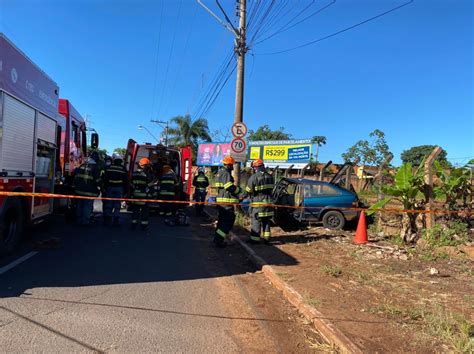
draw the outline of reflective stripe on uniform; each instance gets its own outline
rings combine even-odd
[[[234,185],[233,182],[228,182],[224,184],[224,188],[227,189]]]
[[[76,174],[75,178],[76,177],[77,178],[81,178],[87,180],[94,180],[93,176],[85,174]]]
[[[251,235],[250,238],[252,241],[260,241],[260,237],[259,236],[255,236]]]
[[[270,212],[259,212],[257,213],[259,217],[269,217],[274,216],[274,212],[272,211]]]
[[[84,191],[76,190],[76,194],[84,196],[89,196],[96,197],[97,195],[97,193]]]
[[[161,184],[173,184],[175,183],[174,180],[161,180]]]
[[[148,225],[149,223],[149,221],[141,221],[141,225]]]
[[[207,182],[205,178],[202,178],[198,177],[197,180],[197,182]]]
[[[225,198],[217,197],[216,200],[217,203],[238,203],[238,199],[234,198]]]
[[[133,196],[138,197],[146,197],[147,195],[147,193],[135,191],[133,192]]]
[[[138,184],[136,185],[142,184],[146,185],[148,183],[144,180],[136,180],[138,179],[134,180],[133,179],[132,184]]]
[[[267,231],[265,232],[263,232],[263,237],[266,238],[270,237],[271,236],[271,232]]]
[[[224,186],[224,184],[220,182],[216,182],[215,185],[216,188],[223,188]]]
[[[272,190],[274,186],[275,185],[270,184],[266,184],[266,185],[255,186],[255,190],[258,191],[268,190]]]
[[[216,229],[216,233],[220,236],[224,238],[226,237],[226,233],[223,231],[219,229]]]
[[[138,223],[138,220],[133,219],[132,222],[132,224],[134,224]]]
[[[121,180],[110,180],[107,182],[114,184],[121,184],[124,182]]]
[[[252,187],[251,189],[248,185],[246,188],[246,191],[250,193],[251,191],[252,193]]]
[[[251,201],[250,206],[254,207],[263,206],[267,206],[271,205],[271,202],[269,201],[263,201],[259,202],[252,202]]]
[[[160,190],[159,195],[170,195],[174,196],[175,194],[174,192],[162,191],[161,192]]]

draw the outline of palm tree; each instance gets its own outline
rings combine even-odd
[[[316,164],[318,161],[319,149],[321,146],[326,144],[327,138],[324,136],[314,136],[311,140],[312,144],[313,144],[317,145],[316,149],[315,160]]]
[[[195,153],[196,152],[199,141],[203,141],[210,142],[211,140],[207,119],[203,118],[192,120],[189,114],[184,115],[186,116],[176,116],[170,120],[174,126],[169,127],[168,132],[172,145],[183,146],[190,145]]]

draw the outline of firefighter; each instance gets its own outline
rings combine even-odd
[[[194,201],[199,202],[205,202],[207,193],[207,188],[209,185],[209,181],[207,177],[205,175],[203,170],[199,168],[197,176],[194,177],[193,181],[193,185],[195,188],[194,197]],[[203,210],[205,205],[201,204],[196,204],[195,209],[196,209],[196,213],[198,216],[202,215]]]
[[[241,192],[240,187],[236,186],[232,175],[233,166],[235,162],[234,158],[230,156],[226,156],[222,161],[224,166],[220,169],[217,175],[215,186],[218,190],[217,198],[216,199],[217,203],[238,203],[239,199],[238,197]],[[234,205],[218,205],[218,221],[213,241],[217,247],[225,247],[225,240],[228,234],[231,230],[235,221],[235,210]]]
[[[271,197],[274,185],[274,180],[273,176],[266,172],[264,164],[262,160],[258,159],[252,163],[252,167],[254,170],[254,174],[249,178],[246,189],[246,193],[250,196],[251,200],[250,206],[251,208],[251,235],[249,241],[251,243],[259,243],[261,238],[262,238],[265,243],[268,243],[271,235],[270,221],[273,216],[273,208],[267,205],[272,203]]]
[[[105,168],[104,182],[105,196],[109,198],[123,198],[128,183],[127,174],[123,165],[123,157],[118,154],[113,154],[113,164]],[[115,200],[113,201],[107,201],[106,207],[104,211],[104,218],[106,225],[120,226],[120,218],[121,200]]]
[[[102,182],[99,169],[96,160],[91,157],[88,157],[85,162],[75,169],[73,183],[73,188],[76,196],[96,197],[99,195],[100,187]],[[90,220],[93,210],[94,199],[78,199],[76,205],[76,209],[77,223],[82,226],[86,226],[90,224]]]
[[[150,169],[151,161],[145,157],[140,159],[137,170],[133,174],[130,182],[132,199],[147,199],[148,197],[149,184],[151,181]],[[144,230],[148,227],[149,221],[149,204],[143,201],[135,201],[131,202],[132,220],[131,228],[134,230],[140,221],[141,229]]]
[[[170,165],[164,165],[162,174],[159,181],[159,187],[158,198],[165,201],[169,200],[172,201],[177,199],[178,180],[176,175]],[[161,202],[160,207],[160,215],[165,216],[165,224],[172,226],[176,223],[173,219],[176,208],[176,204],[172,203]]]

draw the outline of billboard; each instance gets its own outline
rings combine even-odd
[[[224,156],[230,155],[231,149],[231,143],[202,143],[204,144],[199,144],[198,148],[197,157],[197,166],[222,166],[221,162]]]
[[[255,141],[249,142],[249,154],[250,160],[262,159],[267,167],[276,167],[285,168],[294,165],[294,169],[302,168],[310,162],[312,145],[310,140],[286,140],[284,141]]]
[[[0,33],[0,90],[4,90],[19,99],[23,101],[51,117],[56,117],[58,108],[58,93],[59,89],[56,83],[51,79],[8,40],[4,35]]]

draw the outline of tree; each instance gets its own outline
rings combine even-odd
[[[168,133],[171,144],[182,147],[189,145],[192,147],[193,152],[193,156],[196,156],[198,144],[201,141],[211,142],[211,138],[207,120],[203,118],[199,118],[194,120],[188,114],[184,116],[177,116],[172,118],[171,123],[175,125],[168,128]]]
[[[318,160],[319,152],[319,148],[323,145],[325,145],[327,141],[327,138],[324,136],[315,136],[311,139],[311,143],[317,146],[316,148],[315,161],[317,164]]]
[[[94,149],[90,146],[88,146],[87,149],[87,153],[89,154],[94,151],[97,151],[101,156],[105,156],[108,155],[108,150],[104,148],[100,149]]]
[[[444,198],[448,209],[453,210],[457,208],[458,200],[462,199],[465,207],[466,206],[468,197],[472,194],[470,178],[470,174],[469,171],[463,168],[457,168],[447,171],[439,161],[434,161],[435,172],[440,182],[434,188],[434,192],[437,198]]]
[[[124,148],[118,147],[113,150],[114,155],[115,154],[118,154],[122,156],[125,156],[127,151],[126,148]]]
[[[390,152],[389,147],[385,139],[385,134],[380,130],[376,129],[368,135],[372,140],[360,140],[348,149],[342,156],[345,162],[355,161],[359,161],[363,165],[380,165],[389,156]]]
[[[264,125],[259,127],[256,131],[252,130],[249,131],[248,138],[249,141],[273,140],[287,140],[291,139],[291,134],[284,132],[284,128],[282,126],[277,130],[271,130],[268,125]]]
[[[395,175],[395,184],[392,186],[382,186],[382,192],[387,196],[370,207],[366,215],[371,215],[378,209],[382,208],[392,200],[396,200],[402,203],[404,210],[412,210],[417,209],[418,200],[417,197],[419,193],[423,191],[425,187],[424,178],[424,172],[422,168],[415,171],[410,163],[404,163],[397,171]],[[408,243],[416,241],[417,234],[416,233],[417,228],[416,223],[416,213],[403,211],[402,214],[402,221],[401,238]]]
[[[422,160],[426,157],[433,151],[436,146],[434,145],[422,145],[420,146],[415,146],[409,149],[402,152],[401,155],[401,159],[403,163],[411,163],[415,168],[421,165]],[[438,155],[437,159],[442,165],[447,166],[451,166],[447,159],[447,152],[443,149],[439,155]]]

